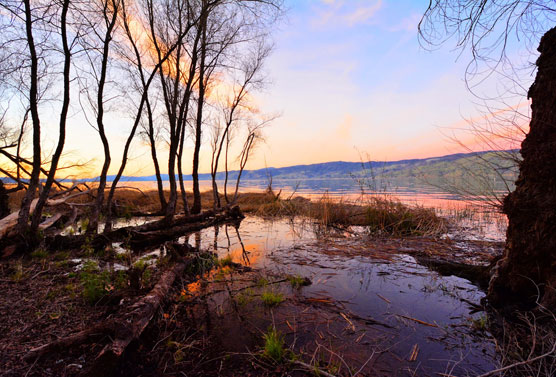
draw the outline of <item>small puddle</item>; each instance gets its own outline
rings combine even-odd
[[[238,226],[224,225],[204,230],[190,237],[189,243],[214,252],[221,258],[230,255],[233,261],[270,276],[269,281],[288,275],[307,277],[313,284],[296,290],[287,283],[278,284],[271,289],[284,294],[288,299],[275,309],[269,310],[248,304],[238,315],[221,316],[220,323],[211,325],[221,336],[222,347],[231,351],[253,347],[270,322],[286,333],[286,341],[305,355],[327,353],[341,354],[346,363],[356,365],[355,370],[376,375],[402,376],[409,375],[476,375],[496,368],[495,344],[479,325],[487,314],[475,311],[485,293],[467,280],[453,276],[442,276],[417,263],[415,258],[404,253],[402,248],[385,250],[373,246],[363,239],[347,234],[318,238],[319,230],[310,220],[287,220],[267,221],[254,217],[248,217]],[[232,311],[232,303],[226,303],[226,291],[211,298],[212,305],[221,313]],[[244,322],[246,317],[251,326],[258,329],[249,335]]]

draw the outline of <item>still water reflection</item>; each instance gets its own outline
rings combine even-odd
[[[385,252],[375,248],[360,237],[348,237],[341,235],[320,239],[315,236],[313,225],[310,221],[267,221],[254,217],[248,217],[239,224],[218,226],[193,235],[188,242],[216,252],[221,258],[231,255],[234,262],[274,274],[308,277],[313,283],[299,293],[304,299],[313,302],[336,303],[339,313],[336,322],[345,324],[342,315],[358,320],[358,342],[349,347],[358,347],[356,352],[362,363],[376,350],[388,350],[387,355],[383,357],[381,367],[397,375],[435,375],[440,372],[455,375],[476,375],[495,367],[495,344],[484,334],[478,337],[473,324],[481,320],[484,313],[474,311],[484,293],[467,280],[452,276],[442,276],[421,265],[409,254]],[[411,361],[410,355],[415,348],[419,350],[417,360]]]

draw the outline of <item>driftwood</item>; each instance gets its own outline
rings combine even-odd
[[[113,230],[102,234],[94,235],[73,235],[64,236],[58,235],[46,238],[46,245],[51,250],[75,249],[80,247],[86,243],[98,250],[102,249],[110,243],[125,240],[134,248],[140,248],[165,242],[177,237],[191,233],[219,223],[235,220],[244,218],[238,206],[217,211],[207,211],[198,215],[176,218],[171,221],[164,219],[138,226],[125,227]]]
[[[130,343],[139,338],[154,316],[164,301],[172,286],[177,277],[182,275],[186,267],[194,258],[188,258],[174,265],[174,267],[163,274],[156,285],[148,294],[132,305],[127,312],[114,320],[115,326],[114,340],[104,347],[90,366],[83,371],[82,376],[107,376],[113,374],[118,365],[121,357]]]
[[[14,232],[16,226],[17,226],[19,215],[19,211],[16,211],[5,217],[0,220],[0,239],[11,237],[15,235]],[[48,199],[46,203],[47,206],[58,206],[63,204],[72,205],[69,203],[67,203],[68,200],[88,193],[90,191],[84,191],[69,195],[69,193],[57,199]],[[56,222],[62,215],[54,215],[52,218],[48,219],[38,227],[43,230],[55,224]],[[32,201],[30,207],[30,213],[31,215],[34,211],[38,202],[38,198]]]
[[[172,244],[170,246],[181,256],[173,267],[163,273],[159,280],[152,290],[129,307],[124,309],[113,317],[90,328],[32,349],[23,358],[28,361],[35,360],[44,355],[54,352],[83,344],[99,338],[110,336],[111,342],[107,344],[91,363],[82,373],[83,376],[104,376],[111,375],[116,369],[121,358],[129,344],[138,339],[162,305],[175,281],[195,258],[184,254],[191,254],[195,249],[188,245]]]
[[[13,231],[18,223],[19,211],[16,211],[7,216],[0,220],[0,239],[2,238],[11,236]],[[33,212],[38,202],[38,199],[34,199],[31,203],[30,208],[30,213]]]
[[[58,213],[48,218],[43,222],[39,225],[39,229],[44,230],[54,225],[63,215],[62,213]]]

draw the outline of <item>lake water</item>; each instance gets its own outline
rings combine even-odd
[[[506,216],[502,214],[492,205],[498,202],[491,196],[470,196],[462,194],[462,190],[442,188],[440,184],[435,186],[414,180],[410,181],[403,181],[376,182],[372,185],[360,184],[353,179],[329,179],[281,180],[275,179],[272,183],[272,188],[275,193],[280,193],[280,197],[284,199],[294,196],[303,196],[317,201],[325,195],[332,199],[358,203],[365,199],[365,195],[371,195],[398,200],[409,205],[417,205],[435,209],[439,215],[451,218],[457,222],[459,227],[458,234],[450,234],[456,238],[464,238],[477,240],[498,241],[504,241],[507,222]],[[240,192],[264,192],[268,186],[268,180],[242,180],[240,187]],[[130,186],[139,188],[143,190],[156,190],[156,181],[133,182],[129,181],[120,183],[121,186]],[[213,189],[210,180],[200,181],[201,192]],[[506,193],[500,189],[491,193],[500,198]],[[186,189],[191,190],[191,182],[186,180]],[[219,189],[222,193],[223,182],[219,181]],[[233,193],[234,187],[229,184],[228,189]]]
[[[247,275],[213,274],[214,282],[204,286],[194,283],[185,291],[208,298],[195,320],[203,324],[218,341],[223,353],[241,349],[256,350],[260,345],[261,334],[271,325],[285,335],[286,343],[307,360],[318,351],[327,357],[334,353],[340,354],[347,365],[365,375],[387,376],[477,375],[497,367],[495,344],[491,337],[478,328],[486,316],[476,310],[484,293],[469,281],[455,276],[443,276],[420,264],[417,259],[406,252],[411,249],[395,240],[390,244],[377,244],[360,237],[339,235],[322,238],[309,221],[299,220],[266,221],[256,217],[248,217],[240,223],[209,228],[179,240],[215,252],[221,259],[230,256],[234,262],[253,268],[256,276],[252,281],[263,278],[269,285],[246,289]],[[269,291],[282,294],[287,298],[281,305],[269,311],[261,303],[261,294]],[[299,289],[292,288],[288,282],[273,284],[288,275],[307,277],[313,284]],[[206,308],[213,314],[209,320]]]
[[[216,359],[223,354],[232,355],[238,350],[256,352],[261,346],[261,335],[272,325],[285,336],[286,345],[314,365],[314,356],[331,359],[340,354],[344,375],[348,366],[364,375],[387,376],[477,375],[499,367],[495,342],[487,328],[487,316],[480,308],[480,301],[486,293],[468,280],[452,275],[444,276],[419,260],[418,253],[441,248],[454,257],[469,252],[474,240],[503,241],[506,223],[504,217],[482,205],[480,200],[468,201],[461,196],[434,188],[398,186],[394,189],[371,193],[397,199],[408,204],[435,208],[439,213],[458,221],[456,227],[444,236],[447,240],[410,241],[399,239],[386,240],[382,243],[367,238],[362,234],[333,234],[323,237],[311,219],[284,219],[271,221],[251,216],[236,224],[224,224],[182,237],[178,240],[215,253],[221,258],[231,257],[232,261],[252,269],[247,273],[213,271],[205,278],[209,283],[192,282],[182,290],[197,305],[184,317],[175,317],[182,323],[198,323],[204,334],[218,340]],[[273,189],[285,198],[293,194],[317,200],[326,194],[339,200],[356,201],[362,198],[357,186],[343,180],[310,180],[303,182],[273,181]],[[270,310],[262,304],[262,296],[266,291],[284,295],[286,301]],[[296,290],[283,276],[303,276],[311,280],[311,285]],[[266,181],[245,181],[240,189],[245,192],[266,190]],[[486,254],[495,249],[499,253],[502,247],[479,243]],[[140,188],[153,189],[154,183],[141,183]],[[201,189],[210,189],[210,182],[204,181]],[[260,280],[269,281],[268,285],[259,285]]]

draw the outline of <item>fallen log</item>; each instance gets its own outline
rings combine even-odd
[[[207,211],[199,215],[178,218],[169,223],[162,220],[138,226],[125,227],[117,229],[104,233],[96,235],[57,235],[46,238],[45,243],[50,250],[77,249],[87,242],[92,247],[97,250],[105,248],[109,243],[121,241],[125,239],[132,247],[139,248],[154,245],[168,241],[174,238],[188,234],[223,222],[242,219],[243,215],[238,206],[217,211]]]
[[[11,236],[12,231],[14,230],[18,222],[19,214],[20,211],[16,211],[5,217],[0,220],[0,239],[2,238]],[[30,208],[30,214],[33,212],[38,202],[38,199],[34,199],[31,203]]]
[[[6,238],[14,236],[14,231],[18,221],[20,211],[18,210],[5,217],[0,220],[0,239]],[[57,199],[48,199],[46,203],[47,206],[58,206],[64,204],[68,204],[67,201],[68,200],[84,194],[88,193],[88,191],[84,191],[73,194],[67,194]],[[34,211],[38,202],[38,198],[32,201],[30,207],[30,216]],[[48,222],[48,219],[45,223],[41,224],[40,229],[45,229],[49,226],[53,224],[54,222],[47,226],[44,224]],[[57,221],[61,216],[56,219]]]
[[[177,277],[182,275],[187,265],[191,263],[194,258],[188,258],[176,264],[172,269],[165,272],[161,277],[153,289],[145,296],[130,307],[130,310],[123,315],[114,320],[115,328],[114,337],[113,341],[105,346],[95,359],[90,366],[86,367],[80,376],[108,376],[113,374],[118,366],[121,357],[130,343],[139,339],[143,332],[159,309]]]
[[[156,245],[186,235],[193,233],[217,224],[232,220],[237,220],[237,217],[231,217],[226,213],[216,215],[213,217],[201,222],[187,224],[175,226],[168,228],[155,231],[145,232],[134,232],[130,238],[129,243],[132,248],[141,248]]]
[[[24,360],[29,361],[36,359],[44,355],[61,350],[86,343],[93,339],[107,335],[114,331],[114,324],[112,321],[108,321],[97,325],[66,337],[61,338],[41,346],[32,349],[24,356]]]
[[[159,280],[152,290],[129,307],[106,321],[74,334],[53,341],[44,345],[31,349],[23,358],[27,361],[36,360],[44,355],[80,345],[102,337],[110,336],[111,343],[107,344],[94,360],[90,366],[83,371],[83,376],[106,376],[114,372],[121,357],[130,343],[139,338],[162,305],[175,281],[195,258],[189,255],[195,249],[187,244],[170,244],[177,254],[183,257],[170,269],[163,273]]]

